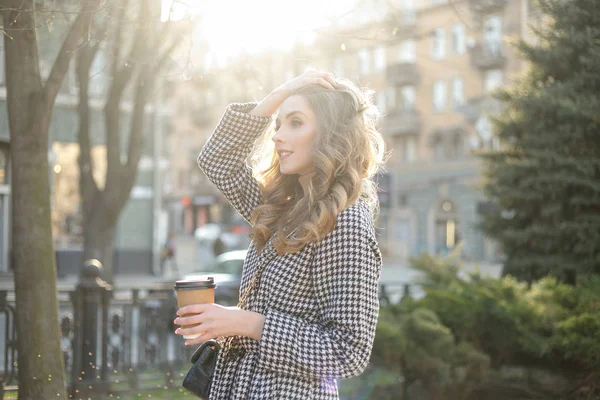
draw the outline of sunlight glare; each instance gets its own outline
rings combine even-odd
[[[350,9],[355,0],[338,0],[334,1],[306,0],[299,2],[268,0],[256,0],[251,2],[238,0],[203,1],[195,0],[163,0],[163,20],[169,15],[169,9],[173,5],[172,20],[182,19],[186,14],[194,15],[198,21],[196,38],[208,44],[210,52],[218,59],[224,59],[245,53],[254,54],[271,50],[288,50],[296,43],[311,44],[315,38],[315,31],[330,24],[330,21]]]

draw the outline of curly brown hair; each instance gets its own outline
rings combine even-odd
[[[252,212],[251,219],[253,230],[251,236],[258,251],[262,250],[272,235],[275,248],[279,254],[299,252],[307,243],[322,239],[334,229],[339,214],[360,197],[367,202],[375,219],[378,212],[378,202],[376,186],[372,178],[382,167],[386,157],[384,140],[377,128],[378,113],[372,102],[372,92],[358,88],[348,80],[337,79],[333,90],[316,85],[303,86],[292,94],[305,97],[317,116],[317,134],[312,148],[313,174],[307,186],[306,196],[296,175],[285,175],[280,173],[279,160],[271,139],[274,133],[274,128],[268,131],[261,145],[255,147],[250,163],[261,188],[263,203]],[[292,238],[286,238],[286,233],[298,228],[298,233]]]

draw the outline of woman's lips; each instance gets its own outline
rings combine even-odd
[[[287,158],[293,154],[292,152],[283,152],[285,153],[280,153],[279,156],[280,160],[283,160]]]

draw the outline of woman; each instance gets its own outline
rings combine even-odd
[[[362,373],[369,361],[378,314],[378,283],[381,266],[381,255],[376,240],[373,219],[377,206],[376,190],[370,179],[383,162],[384,146],[382,136],[375,130],[376,114],[366,95],[347,82],[335,80],[330,73],[310,71],[282,85],[257,104],[231,104],[199,156],[198,163],[204,172],[252,227],[252,241],[245,261],[240,293],[244,293],[261,262],[271,259],[242,309],[214,304],[189,306],[178,310],[178,316],[190,313],[196,315],[174,320],[177,325],[201,323],[198,327],[176,330],[176,334],[203,333],[196,339],[187,341],[186,345],[197,344],[214,337],[226,337],[218,359],[210,399],[339,399],[336,379],[352,377]],[[267,132],[263,147],[254,145],[271,124],[277,111],[275,130]],[[248,167],[245,160],[250,157],[256,162],[254,168]]]

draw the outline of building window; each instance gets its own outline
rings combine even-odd
[[[386,106],[390,109],[394,109],[396,106],[396,87],[388,87],[386,90],[386,98],[387,96]]]
[[[502,38],[502,19],[499,15],[494,15],[486,18],[483,27],[484,31],[483,34],[485,42],[501,42]]]
[[[453,106],[455,107],[460,106],[464,104],[464,86],[463,79],[458,77],[453,79],[452,84],[452,98]]]
[[[495,136],[493,130],[493,126],[491,122],[488,117],[480,117],[475,124],[475,128],[479,137],[481,140],[481,147],[485,149],[495,150],[499,150],[501,148],[501,144],[499,138]]]
[[[407,138],[405,148],[405,159],[407,163],[411,163],[415,161],[416,160],[417,150],[417,138],[412,136],[411,136]]]
[[[402,0],[401,6],[402,22],[406,24],[412,24],[416,21],[415,4],[415,0]]]
[[[333,71],[335,75],[342,76],[344,75],[344,61],[342,57],[336,57],[334,63]]]
[[[444,29],[440,28],[436,28],[433,32],[432,37],[432,45],[431,52],[432,58],[437,59],[442,59],[446,56],[445,43],[445,33]]]
[[[447,254],[461,241],[460,232],[460,225],[457,217],[458,215],[456,208],[450,201],[447,200],[442,202],[436,214],[435,223],[435,253]]]
[[[385,69],[386,65],[386,48],[383,46],[377,46],[374,51],[374,67],[376,71],[381,71]]]
[[[413,86],[404,86],[400,89],[401,101],[401,105],[403,110],[415,110],[416,94],[416,88]]]
[[[370,70],[370,62],[369,51],[366,49],[362,49],[358,52],[359,70],[359,74],[364,75],[369,74]]]
[[[377,93],[376,102],[376,103],[378,109],[381,113],[385,113],[386,111],[386,93],[383,91]]]
[[[496,58],[502,56],[502,20],[500,16],[489,16],[486,20],[484,24],[483,41],[483,49],[485,57]]]
[[[466,39],[465,28],[464,24],[460,23],[456,24],[452,27],[452,46],[454,54],[461,54],[465,53],[466,49]]]
[[[416,44],[414,40],[406,40],[401,43],[399,51],[399,61],[403,63],[416,63]]]
[[[436,137],[433,144],[434,154],[434,158],[436,161],[440,161],[444,160],[445,156],[444,147],[444,143],[442,139],[443,138],[439,136],[437,137]]]
[[[460,158],[464,155],[463,148],[464,148],[463,139],[462,135],[460,133],[456,133],[453,138],[452,141],[452,156],[455,158]]]
[[[446,84],[443,80],[439,80],[434,83],[433,90],[433,107],[434,111],[440,112],[444,110],[446,106]]]
[[[494,90],[499,87],[503,84],[503,71],[500,69],[494,69],[486,71],[485,75],[485,79],[484,86],[486,91],[490,91]]]

